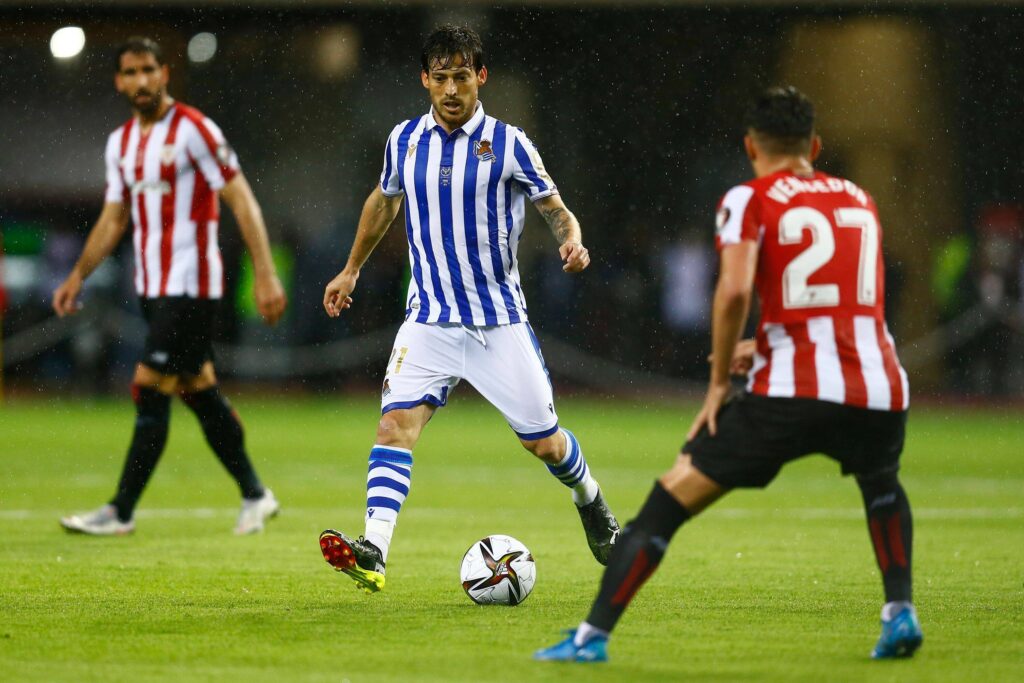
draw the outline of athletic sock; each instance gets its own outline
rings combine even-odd
[[[662,558],[674,533],[692,515],[657,481],[649,496],[635,519],[630,522],[621,533],[613,549],[603,576],[598,595],[584,623],[609,635],[637,591],[656,569]]]
[[[136,407],[136,420],[132,439],[123,468],[116,495],[110,502],[116,508],[118,518],[122,523],[132,520],[134,509],[158,462],[166,443],[169,427],[170,397],[154,389],[132,384],[132,397]]]
[[[600,490],[596,480],[592,477],[579,443],[575,436],[568,430],[564,428],[560,430],[566,440],[566,453],[563,459],[555,465],[547,465],[548,471],[572,490],[574,503],[579,507],[587,505],[596,498]]]
[[[258,499],[264,495],[264,488],[260,481],[246,452],[244,441],[244,430],[237,414],[216,386],[197,392],[181,392],[181,399],[196,415],[209,445],[225,468],[238,484],[242,497],[248,499]]]
[[[576,630],[573,640],[576,647],[581,647],[589,641],[595,638],[608,638],[610,632],[598,628],[586,622],[582,622]]]
[[[375,445],[370,453],[368,468],[365,539],[375,545],[382,552],[382,559],[386,562],[389,549],[400,509],[408,494],[411,482],[412,452],[407,449],[388,446]]]
[[[912,522],[911,509],[906,495],[895,474],[858,481],[863,496],[870,533],[877,562],[882,574],[886,603],[910,601],[912,594],[911,560],[912,550]]]

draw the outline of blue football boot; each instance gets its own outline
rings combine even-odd
[[[872,659],[881,659],[910,657],[921,645],[923,641],[923,634],[915,610],[912,606],[907,606],[887,621],[883,619],[881,635],[871,654]]]
[[[595,635],[582,645],[577,647],[574,642],[576,630],[572,629],[564,631],[568,637],[562,641],[550,647],[536,651],[533,656],[534,660],[545,661],[556,661],[590,663],[604,662],[608,661],[607,648],[607,637]]]

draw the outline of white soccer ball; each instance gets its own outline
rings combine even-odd
[[[473,544],[466,552],[462,562],[460,573],[463,588],[469,597],[478,604],[517,605],[526,599],[533,589],[536,579],[536,567],[532,554],[521,542],[507,535],[496,534],[488,536]]]

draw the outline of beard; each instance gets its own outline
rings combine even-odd
[[[132,94],[125,96],[131,107],[144,115],[148,115],[152,114],[158,110],[163,98],[163,90],[152,91],[144,90],[140,90]],[[138,99],[141,94],[147,97],[143,101]]]

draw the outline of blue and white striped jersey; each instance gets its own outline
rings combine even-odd
[[[381,180],[381,191],[388,196],[406,195],[405,214],[412,276],[405,319],[423,323],[460,323],[470,325],[499,325],[527,321],[525,298],[521,289],[516,253],[524,225],[526,197],[533,201],[558,193],[555,185],[544,168],[540,155],[522,130],[485,115],[481,104],[472,118],[449,136],[430,113],[397,125],[389,137]]]

